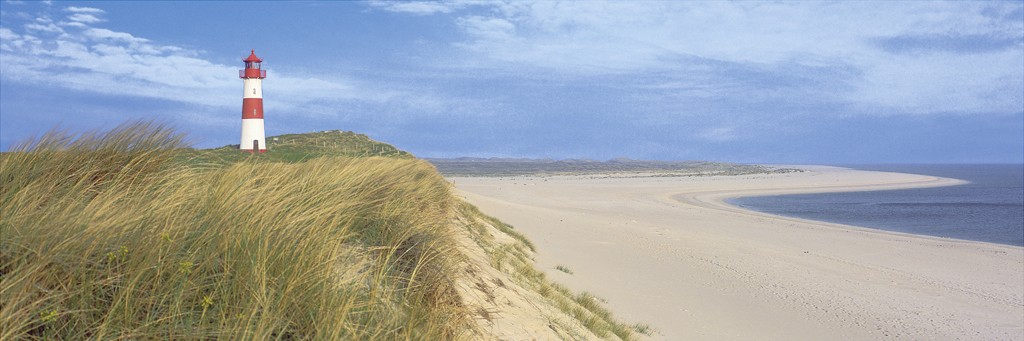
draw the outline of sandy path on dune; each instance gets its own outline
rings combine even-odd
[[[616,177],[584,176],[496,178],[452,178],[461,195],[484,211],[514,226],[538,246],[538,264],[556,281],[603,298],[622,321],[647,323],[658,330],[653,339],[692,340],[954,339],[1024,339],[1024,249],[1019,247],[927,237],[775,216],[741,209],[723,203],[725,198],[749,195],[883,189],[956,185],[956,180],[917,175],[861,171],[812,165],[803,173],[700,177]],[[557,264],[567,266],[575,273],[570,275],[554,269]]]

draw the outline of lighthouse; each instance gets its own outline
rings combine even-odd
[[[255,55],[253,49],[250,55],[243,60],[246,69],[239,71],[239,76],[243,81],[242,129],[239,149],[243,151],[265,153],[267,149],[265,139],[262,93],[262,81],[266,76],[266,70],[261,69],[262,60]]]

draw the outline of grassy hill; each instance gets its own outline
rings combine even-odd
[[[361,135],[337,131],[270,137],[271,153],[252,155],[227,147],[210,150],[183,149],[181,136],[156,124],[132,123],[108,132],[88,133],[76,138],[57,132],[32,140],[0,156],[0,339],[308,339],[415,340],[498,339],[485,324],[504,312],[493,296],[500,290],[514,292],[528,300],[523,306],[553,308],[535,313],[546,322],[531,336],[542,339],[631,339],[648,328],[617,323],[592,294],[577,294],[548,280],[531,264],[532,245],[511,227],[484,215],[452,195],[451,185],[428,163]],[[488,294],[474,302],[475,290]]]
[[[413,155],[407,152],[400,150],[389,144],[372,140],[368,136],[349,131],[330,130],[318,132],[299,134],[289,134],[267,137],[266,139],[270,152],[254,155],[266,161],[285,162],[299,162],[322,157],[363,157],[378,156],[382,157],[412,159]],[[223,165],[235,163],[249,158],[252,154],[239,151],[239,145],[229,145],[218,148],[199,150],[190,149],[180,156],[193,164]]]

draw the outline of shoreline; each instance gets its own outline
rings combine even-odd
[[[741,210],[744,214],[769,216],[776,219],[826,225],[838,228],[856,229],[869,233],[893,234],[902,236],[929,239],[940,241],[951,241],[989,244],[999,246],[1020,247],[1015,245],[973,240],[938,236],[897,231],[873,227],[818,220],[782,215],[759,211],[729,203],[728,200],[748,197],[807,194],[842,193],[872,191],[882,191],[940,187],[964,185],[971,183],[965,180],[926,175],[903,173],[892,173],[913,175],[930,178],[925,180],[913,182],[850,186],[829,186],[767,190],[747,190],[732,192],[713,192],[673,195],[671,199],[714,209],[729,211]],[[787,165],[786,167],[805,169],[817,169],[830,168],[863,172],[891,173],[893,172],[865,171],[852,168],[829,166],[823,166]]]
[[[725,199],[743,196],[916,188],[961,184],[965,181],[930,176],[866,171],[824,166],[799,166],[809,171],[796,173],[670,178],[597,178],[590,176],[487,178],[451,178],[462,195],[485,212],[513,225],[538,245],[537,263],[555,280],[606,299],[611,310],[629,322],[649,323],[660,332],[653,339],[752,339],[891,338],[947,338],[1024,339],[1024,248],[1001,244],[935,237],[780,216],[729,205]],[[553,269],[560,264],[574,270],[573,276]]]

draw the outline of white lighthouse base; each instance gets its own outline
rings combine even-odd
[[[240,146],[240,150],[245,151],[254,152],[254,146],[254,145],[258,148],[255,152],[266,152],[267,148],[265,140],[264,123],[264,119],[242,119],[242,126]]]

